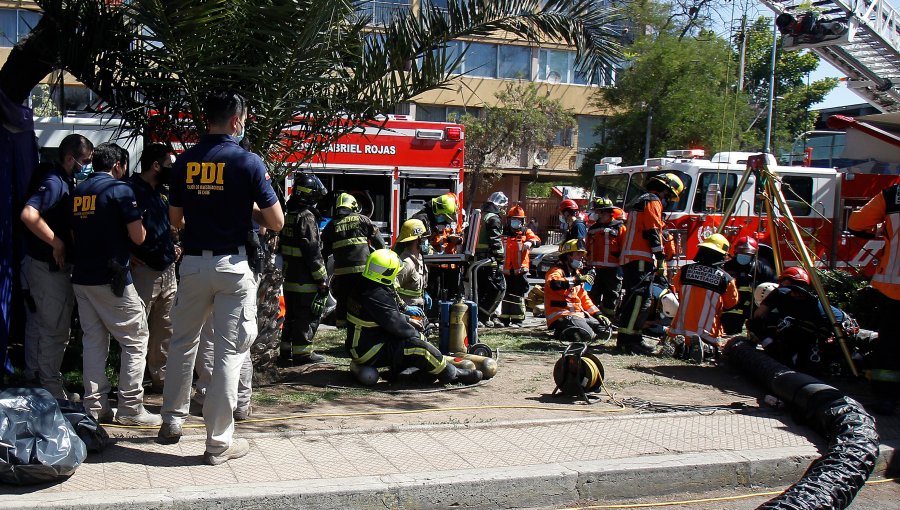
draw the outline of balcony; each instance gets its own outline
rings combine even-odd
[[[409,0],[392,0],[374,1],[363,1],[356,10],[359,17],[365,16],[370,18],[370,23],[375,26],[383,26],[388,24],[398,18],[407,14],[411,7]]]

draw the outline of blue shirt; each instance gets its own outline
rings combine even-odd
[[[72,196],[74,188],[74,183],[72,179],[63,168],[57,165],[44,176],[37,191],[27,200],[26,205],[30,205],[40,212],[42,218],[58,238],[66,244],[67,259],[71,259],[71,253],[72,241],[70,235],[72,212]],[[26,250],[28,255],[37,260],[53,263],[52,247],[32,233],[30,229],[26,229]]]
[[[113,273],[109,262],[114,261],[122,267],[128,267],[130,258],[130,242],[126,225],[141,218],[134,193],[128,183],[115,179],[109,173],[99,172],[91,175],[76,188],[73,200],[72,228],[74,235],[74,247],[72,283],[82,285],[101,285],[110,283]],[[127,283],[131,283],[130,271],[127,277]]]
[[[132,253],[152,269],[159,271],[163,271],[175,261],[175,252],[174,241],[172,237],[168,212],[168,201],[167,192],[164,186],[160,185],[155,188],[141,178],[139,174],[134,174],[130,180],[131,186],[137,201],[146,231],[146,237],[144,243],[140,245],[131,244]]]
[[[172,183],[170,187],[170,206],[184,208],[185,228],[182,238],[184,249],[188,251],[233,249],[245,245],[248,234],[252,228],[251,213],[254,202],[262,209],[273,206],[277,201],[265,165],[260,157],[241,148],[229,135],[204,135],[198,144],[180,155],[173,166]]]

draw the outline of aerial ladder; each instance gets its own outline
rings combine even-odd
[[[785,49],[808,48],[848,76],[847,86],[866,101],[882,112],[900,112],[900,12],[892,6],[888,0],[815,0],[811,3],[807,0],[791,0],[784,2],[760,0],[777,14],[788,13],[796,16],[813,9],[821,16],[844,22],[849,26],[845,37],[814,44],[806,44],[793,48],[785,44]]]

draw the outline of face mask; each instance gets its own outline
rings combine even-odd
[[[420,240],[420,244],[419,245],[420,249],[423,253],[428,251],[429,245],[429,240],[424,238]]]
[[[128,181],[130,177],[130,169],[126,167],[125,167],[122,175],[119,180],[124,181]]]
[[[447,216],[445,215],[436,215],[435,218],[435,222],[438,224],[442,224],[447,223]]]
[[[92,166],[92,162],[87,164],[81,165],[76,167],[77,169],[75,175],[76,180],[80,181],[86,179],[93,171]]]
[[[172,168],[170,165],[169,167],[165,166],[161,166],[159,171],[158,176],[160,183],[165,184],[169,184],[171,179],[172,172]]]
[[[558,217],[560,224],[566,224],[566,216],[562,214],[559,214]]]
[[[752,255],[746,254],[737,254],[735,258],[736,258],[737,263],[741,265],[748,265],[751,263],[752,259]]]
[[[514,220],[510,220],[510,227],[513,229],[520,229],[522,226],[522,221],[517,219],[512,219]]]
[[[236,135],[232,135],[236,143],[240,143],[243,139],[245,135],[245,127],[243,123],[242,123],[241,127],[241,131]]]
[[[598,221],[599,217],[599,213],[593,212],[589,214],[589,219],[594,222]]]
[[[583,261],[581,260],[571,260],[569,264],[572,269],[581,269],[583,266]]]

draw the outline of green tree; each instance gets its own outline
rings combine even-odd
[[[470,169],[466,193],[468,207],[477,191],[489,188],[501,175],[498,165],[504,160],[532,154],[539,150],[550,151],[558,131],[576,126],[574,114],[563,107],[559,100],[550,98],[533,83],[518,82],[509,84],[496,94],[497,104],[486,106],[480,115],[464,114],[457,120],[466,127],[466,166]]]

